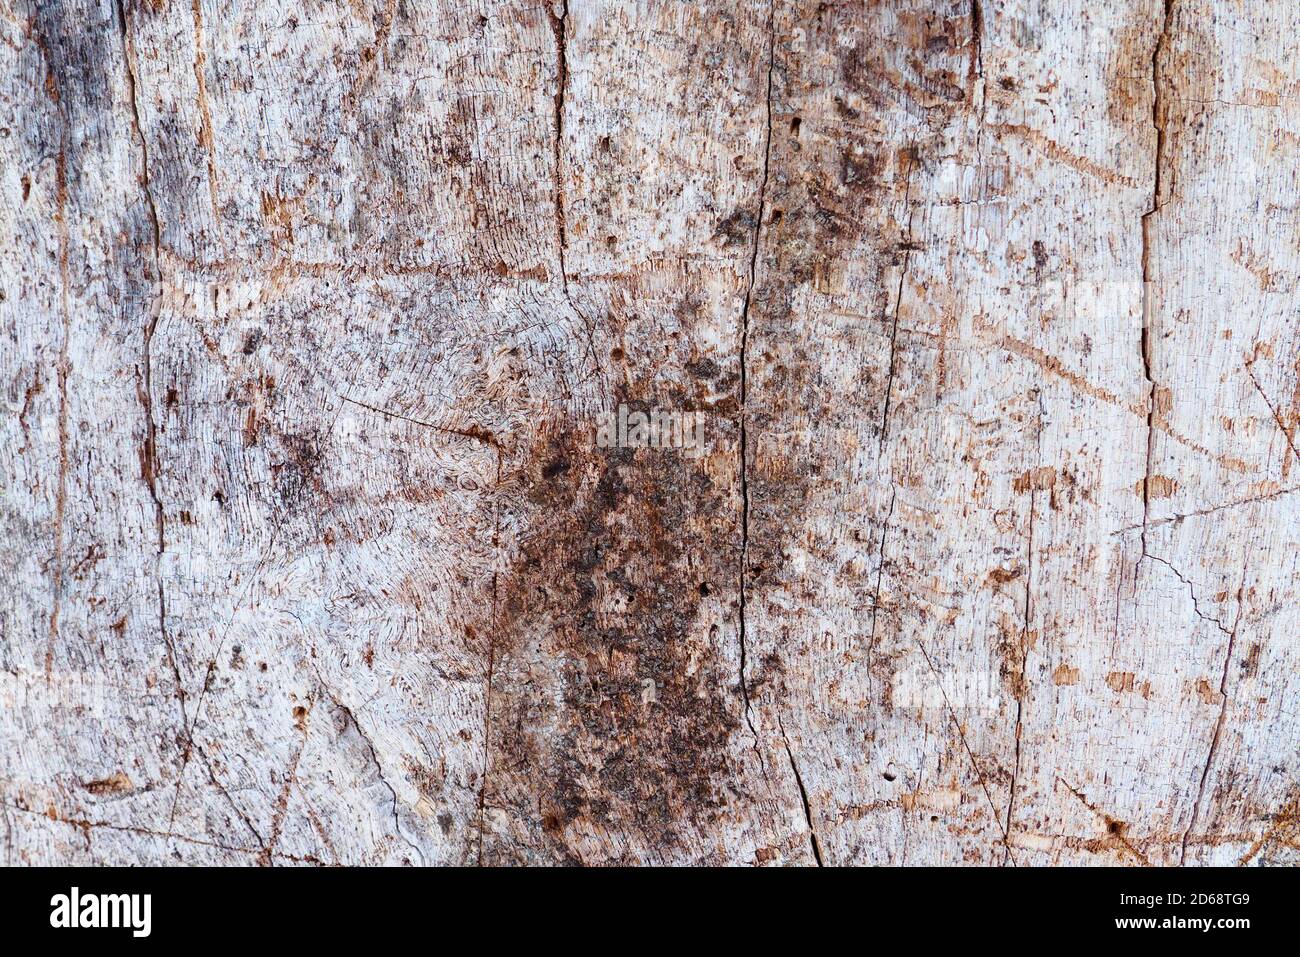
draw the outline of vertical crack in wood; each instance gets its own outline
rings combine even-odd
[[[58,408],[58,451],[59,467],[55,506],[55,548],[50,618],[44,668],[47,685],[52,681],[53,661],[58,637],[64,578],[65,522],[67,495],[68,449],[68,390],[71,320],[69,256],[68,191],[66,154],[69,121],[52,58],[48,39],[40,25],[33,28],[33,38],[46,64],[46,92],[55,105],[60,120],[59,146],[55,164],[58,235],[58,254],[60,282],[60,305],[62,316],[62,332],[56,373],[59,393]]]
[[[871,621],[867,652],[867,675],[868,685],[872,692],[872,699],[874,702],[874,658],[877,641],[877,623],[884,566],[886,559],[885,550],[896,501],[897,487],[892,487],[888,509],[882,529],[871,609]]]
[[[183,726],[189,728],[184,684],[175,647],[166,625],[166,601],[162,562],[166,546],[166,529],[165,512],[158,490],[157,425],[153,407],[152,343],[158,320],[159,300],[153,299],[146,305],[147,315],[142,337],[141,365],[136,369],[138,397],[145,423],[145,434],[141,465],[142,475],[153,504],[156,540],[154,561],[158,603],[158,626],[174,677]],[[158,215],[151,184],[148,144],[143,129],[139,107],[135,55],[125,0],[117,0],[116,6],[121,34],[129,104],[134,134],[138,141],[141,155],[141,184],[152,230],[153,282],[161,285],[161,235]],[[186,756],[191,745],[185,744]]]
[[[554,36],[556,49],[556,88],[553,98],[553,166],[552,199],[556,228],[558,271],[565,300],[584,325],[587,335],[587,353],[592,365],[592,375],[598,375],[600,371],[595,352],[593,323],[583,311],[578,308],[571,295],[567,262],[567,216],[563,181],[564,157],[563,139],[565,134],[564,120],[569,73],[567,55],[568,0],[560,0],[558,15],[550,2],[546,7],[546,13]]]
[[[782,736],[785,750],[800,794],[803,811],[809,831],[810,847],[815,861],[818,867],[824,866],[820,843],[813,821],[808,793],[804,783],[779,714],[777,716],[778,727]]]
[[[758,258],[769,174],[772,136],[772,105],[775,52],[775,0],[771,1],[768,12],[768,58],[766,78],[766,103],[763,165],[758,194],[758,210],[755,220],[747,283],[740,316],[739,373],[739,470],[741,501],[741,540],[738,589],[739,613],[738,631],[739,645],[739,680],[746,722],[755,742],[753,746],[762,766],[766,764],[759,742],[759,737],[753,722],[746,674],[747,656],[747,565],[750,503],[748,477],[747,386],[747,355],[750,307],[756,282]]]
[[[1148,555],[1147,535],[1150,513],[1150,487],[1154,461],[1154,437],[1157,426],[1158,387],[1153,374],[1154,324],[1157,303],[1153,288],[1155,278],[1152,261],[1154,217],[1163,204],[1164,194],[1168,187],[1163,175],[1165,159],[1167,117],[1160,62],[1168,42],[1175,0],[1164,0],[1161,30],[1153,49],[1151,61],[1153,95],[1152,100],[1152,121],[1156,136],[1152,207],[1141,217],[1142,320],[1140,342],[1142,367],[1148,393],[1147,428],[1144,477],[1142,487],[1143,519],[1138,567]]]
[[[887,441],[892,398],[892,388],[896,371],[897,341],[901,304],[913,246],[912,226],[913,214],[910,201],[912,172],[918,160],[916,148],[907,150],[908,158],[904,202],[904,213],[906,220],[901,243],[903,255],[894,303],[887,379],[881,420],[879,448],[882,455]]]
[[[983,61],[982,56],[983,34],[983,14],[981,0],[970,0],[969,14],[971,37],[971,54],[968,71],[969,78],[973,80],[983,76]]]
[[[140,146],[142,162],[142,187],[150,217],[153,234],[153,247],[154,273],[152,279],[161,281],[160,249],[161,243],[159,220],[151,186],[148,146],[143,130],[139,108],[137,74],[135,63],[135,52],[124,0],[116,0],[121,32],[128,90],[128,102],[131,112],[134,132]]]
[[[1010,849],[1009,837],[1012,832],[1013,818],[1021,761],[1021,748],[1024,704],[1028,691],[1027,669],[1029,633],[1032,608],[1032,589],[1034,562],[1034,535],[1036,519],[1037,482],[1030,482],[1030,512],[1027,538],[1025,592],[1023,608],[1023,622],[1020,637],[1020,652],[1019,671],[1015,685],[1016,699],[1016,718],[1014,736],[1014,752],[1012,776],[1010,782],[1006,823],[1004,827],[1005,841],[1004,866],[1009,859]],[[1036,395],[1038,407],[1036,469],[1041,468],[1042,455],[1043,401],[1041,390]]]
[[[494,568],[491,587],[492,601],[489,634],[488,662],[485,684],[484,719],[484,753],[477,812],[478,835],[477,864],[482,866],[484,854],[485,816],[486,798],[489,774],[491,766],[491,711],[498,621],[499,595],[499,573]],[[492,544],[495,561],[500,562],[500,503],[499,499],[502,469],[501,448],[496,446],[496,473],[494,491],[494,520]]]
[[[1154,339],[1153,327],[1157,305],[1152,287],[1156,278],[1152,261],[1154,215],[1166,204],[1169,187],[1165,173],[1168,115],[1161,66],[1161,62],[1168,45],[1176,0],[1164,0],[1161,30],[1152,54],[1152,78],[1153,90],[1152,121],[1156,133],[1155,162],[1152,207],[1142,218],[1142,263],[1143,295],[1142,354],[1144,373],[1149,388],[1145,477],[1143,481],[1143,518],[1139,564],[1150,556],[1147,536],[1150,520],[1150,487],[1153,468],[1154,434],[1162,403],[1157,396],[1157,384],[1152,371]],[[1193,608],[1198,617],[1213,621],[1228,638],[1219,688],[1221,702],[1188,825],[1182,836],[1180,864],[1185,864],[1190,835],[1198,822],[1210,771],[1218,748],[1226,718],[1228,702],[1227,685],[1236,635],[1243,611],[1242,603],[1247,563],[1243,560],[1242,584],[1237,593],[1238,608],[1236,621],[1231,631],[1226,631],[1221,622],[1201,614],[1193,592]],[[1162,563],[1168,566],[1191,590],[1191,583],[1167,562]]]
[[[195,53],[193,68],[196,84],[196,93],[200,122],[199,141],[206,153],[208,184],[214,220],[214,224],[220,224],[219,193],[215,146],[215,133],[207,94],[206,71],[205,66],[207,57],[201,6],[201,0],[191,0]]]
[[[983,136],[986,123],[987,105],[987,91],[984,79],[983,45],[985,24],[982,0],[970,0],[970,15],[971,54],[968,70],[968,78],[970,86],[970,100],[972,112],[979,114],[975,132],[976,170],[982,173],[984,169]]]
[[[551,3],[546,4],[546,12],[554,35],[556,50],[556,88],[553,97],[553,202],[557,239],[560,278],[567,298],[568,294],[568,275],[566,262],[567,242],[566,214],[563,184],[563,147],[565,102],[568,80],[567,51],[567,32],[568,0],[562,0],[558,15]]]
[[[970,41],[971,53],[968,68],[968,79],[970,83],[970,99],[972,110],[978,112],[979,124],[976,131],[976,151],[978,159],[977,169],[983,169],[982,141],[987,105],[987,99],[984,82],[983,44],[984,34],[984,14],[981,0],[970,0],[969,20],[970,24]]]

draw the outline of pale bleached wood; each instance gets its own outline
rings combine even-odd
[[[1127,864],[1294,863],[1297,780],[1297,428],[1295,14],[1284,5],[1203,0],[870,2],[256,3],[70,1],[0,7],[0,324],[4,384],[0,759],[6,860],[17,863],[664,863]],[[620,404],[705,413],[703,453],[598,448],[597,417]]]

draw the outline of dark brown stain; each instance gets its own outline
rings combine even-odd
[[[521,460],[496,491],[503,509],[521,508],[527,529],[507,573],[495,583],[491,614],[477,627],[492,673],[487,806],[506,809],[534,836],[534,851],[551,860],[579,860],[568,835],[595,827],[638,834],[658,848],[673,848],[690,820],[705,821],[723,812],[735,788],[731,738],[740,726],[738,678],[720,663],[715,645],[718,619],[735,613],[706,583],[734,581],[736,572],[737,516],[731,489],[712,480],[700,461],[678,450],[597,448],[594,427],[552,420],[537,431]],[[485,862],[503,862],[519,852],[493,845],[489,837],[483,852]],[[632,408],[672,405],[624,399]]]
[[[110,797],[129,793],[134,790],[134,785],[124,772],[119,771],[108,777],[87,782],[82,785],[83,789],[97,797]]]
[[[720,221],[715,228],[714,235],[729,246],[744,246],[749,244],[752,240],[753,233],[757,220],[755,215],[751,210],[737,209]]]
[[[1003,585],[1015,580],[1023,574],[1023,570],[1019,567],[1012,569],[1005,569],[997,568],[988,573],[987,579],[997,585]]]

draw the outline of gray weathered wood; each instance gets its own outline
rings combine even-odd
[[[637,863],[1156,864],[1295,863],[1300,792],[1300,643],[1297,639],[1300,344],[1297,322],[1300,12],[1285,3],[1160,0],[558,2],[7,0],[0,4],[0,357],[7,410],[0,435],[0,835],[9,863]],[[616,407],[703,413],[703,449],[601,448],[596,427]]]

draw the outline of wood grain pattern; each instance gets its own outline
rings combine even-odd
[[[0,357],[7,410],[0,427],[0,840],[8,863],[431,864],[1296,864],[1300,791],[1300,450],[1300,335],[1297,324],[1300,11],[1255,0],[888,0],[881,2],[666,0],[239,2],[200,0],[2,0],[0,10]],[[702,414],[700,449],[602,447],[596,429],[616,408]]]

